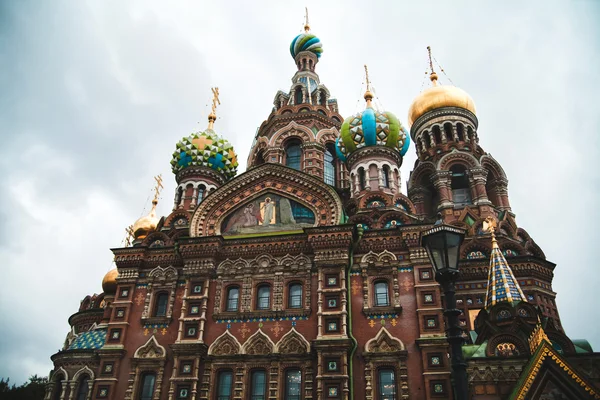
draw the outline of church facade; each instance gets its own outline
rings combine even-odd
[[[103,278],[101,295],[86,296],[69,320],[70,328],[62,350],[52,356],[53,365],[46,400],[119,399],[135,400],[218,399],[453,399],[443,312],[445,301],[420,238],[437,220],[467,231],[460,255],[461,278],[456,287],[468,363],[470,399],[536,398],[561,399],[598,398],[600,360],[585,341],[570,340],[563,329],[552,286],[554,265],[516,219],[509,201],[508,180],[500,163],[479,146],[478,118],[472,97],[457,87],[439,84],[432,66],[430,87],[417,96],[410,107],[406,128],[393,113],[375,108],[368,78],[365,111],[344,119],[337,103],[316,72],[322,51],[321,41],[306,26],[289,47],[296,69],[289,89],[275,93],[272,111],[259,128],[248,156],[247,171],[237,175],[237,156],[231,144],[215,132],[217,89],[207,130],[194,133],[178,142],[170,164],[178,185],[171,214],[160,218],[156,214],[157,195],[150,213],[134,223],[132,245],[113,249],[116,267]],[[399,175],[405,153],[413,148],[418,157],[405,189]],[[495,231],[484,230],[484,221],[494,221]]]

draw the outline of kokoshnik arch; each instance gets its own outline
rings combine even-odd
[[[571,340],[563,330],[552,287],[554,265],[516,219],[509,201],[507,177],[500,163],[480,147],[475,102],[465,91],[450,85],[441,85],[431,64],[431,85],[413,100],[405,126],[392,112],[376,109],[368,77],[364,111],[344,119],[338,112],[338,104],[315,71],[324,47],[306,23],[305,31],[294,38],[289,48],[296,67],[289,89],[275,93],[272,111],[259,128],[248,156],[248,171],[237,175],[238,157],[231,144],[214,130],[219,91],[213,88],[214,101],[207,130],[186,136],[176,144],[171,163],[177,184],[172,213],[163,217],[156,216],[157,195],[150,213],[132,224],[133,244],[113,249],[116,266],[102,281],[103,293],[85,297],[69,320],[70,328],[61,351],[51,356],[54,366],[46,392],[46,400],[123,399],[131,400],[218,399],[452,399],[443,314],[443,298],[424,249],[420,245],[420,235],[438,220],[468,230],[461,252],[457,300],[468,362],[470,396],[474,399],[598,399],[599,359],[585,340]],[[400,177],[403,157],[412,146],[418,157],[403,195]],[[482,229],[485,219],[496,221],[495,234]]]

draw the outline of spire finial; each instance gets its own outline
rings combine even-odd
[[[212,130],[214,126],[214,122],[216,121],[216,111],[217,105],[220,105],[219,92],[218,86],[213,88],[211,88],[211,90],[213,94],[212,104],[212,108],[211,112],[208,117],[208,129]]]
[[[427,46],[429,62],[430,72],[430,79],[432,82],[434,86],[436,86],[438,77],[436,72],[434,71],[433,64],[433,60],[431,52],[431,46]]]
[[[305,7],[305,20],[304,29],[307,34],[310,30],[309,19],[308,13],[308,9],[309,8]]]
[[[134,237],[133,225],[130,225],[125,229],[126,235],[123,241],[124,245],[124,247],[129,247],[131,246],[132,240]]]
[[[492,248],[499,248],[495,234],[495,231],[497,226],[497,222],[493,217],[489,216],[484,220],[483,225],[483,230],[486,231],[490,232],[492,240]]]
[[[369,77],[368,68],[366,64],[364,65],[366,77],[366,83],[367,89],[364,95],[364,99],[365,99],[367,104],[367,108],[372,108],[372,104],[373,94],[371,91],[371,87]]]

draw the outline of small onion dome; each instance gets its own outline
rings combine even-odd
[[[104,277],[102,281],[102,288],[104,293],[107,294],[112,294],[116,293],[117,285],[117,284],[116,280],[118,275],[118,271],[117,268],[113,268],[115,269],[110,270]]]
[[[350,154],[356,150],[366,146],[375,146],[377,145],[390,147],[398,150],[401,156],[404,156],[408,150],[410,141],[408,132],[402,125],[396,116],[390,112],[380,112],[368,106],[364,111],[348,118],[344,121],[341,127],[341,137],[336,140],[336,152],[339,158],[344,161]]]
[[[210,168],[223,174],[227,181],[232,178],[237,174],[238,161],[232,145],[226,140],[220,137],[211,129],[205,130],[207,131],[194,133],[178,142],[171,161],[172,171],[176,174],[184,168],[192,166],[201,166]]]
[[[149,214],[138,219],[133,225],[133,234],[135,239],[144,239],[147,235],[155,230],[158,224],[160,219],[156,215],[156,209],[157,201],[156,199],[152,201],[153,206]]]
[[[437,75],[434,71],[430,76],[433,85],[419,94],[412,103],[409,109],[408,118],[408,122],[411,126],[422,115],[432,110],[444,107],[453,107],[462,108],[476,114],[476,110],[474,102],[470,95],[463,90],[457,87],[449,85],[440,86],[437,82]]]
[[[294,59],[300,52],[305,51],[309,51],[315,54],[319,59],[323,51],[322,45],[319,38],[312,34],[307,32],[304,32],[295,37],[291,43],[290,48],[290,53]]]

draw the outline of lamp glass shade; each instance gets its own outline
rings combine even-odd
[[[457,228],[445,225],[439,225],[424,233],[422,239],[422,244],[426,249],[435,272],[441,274],[458,271],[459,253],[460,247],[464,238],[465,232]]]

